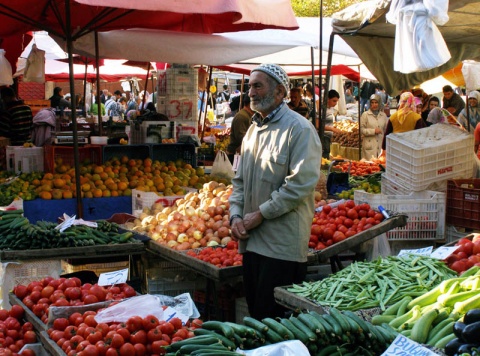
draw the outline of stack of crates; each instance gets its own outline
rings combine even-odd
[[[457,178],[472,178],[475,161],[473,151],[474,139],[471,134],[452,125],[437,124],[423,129],[388,135],[387,139],[386,170],[382,178],[382,194],[407,194],[413,191],[433,190],[446,192],[447,186],[447,180]]]
[[[6,146],[6,162],[7,170],[17,173],[21,173],[44,172],[44,147],[34,147],[12,146]]]

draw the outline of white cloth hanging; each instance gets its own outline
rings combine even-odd
[[[437,26],[445,24],[448,20],[448,0],[428,0],[424,1],[420,0],[392,0],[389,11],[386,16],[387,21],[396,25],[394,63],[394,70],[405,74],[410,73],[424,71],[437,67],[447,62],[451,57],[449,50]]]
[[[5,50],[1,49],[0,50],[0,86],[9,86],[13,84],[13,76],[12,69],[11,65],[5,56]]]
[[[32,44],[32,49],[30,53],[27,58],[26,65],[24,70],[24,74],[23,81],[28,82],[45,83],[45,51],[38,49],[36,45]]]
[[[467,92],[471,90],[475,90],[475,89],[480,87],[480,63],[475,61],[469,60],[463,61],[462,72],[465,81],[465,85]]]

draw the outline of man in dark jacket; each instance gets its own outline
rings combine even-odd
[[[24,104],[24,101],[17,99],[15,92],[12,88],[6,87],[1,89],[0,93],[4,109],[0,113],[0,136],[6,137],[10,139],[10,144],[13,146],[23,145],[26,141],[30,140],[33,123],[33,117],[32,112],[29,106]]]

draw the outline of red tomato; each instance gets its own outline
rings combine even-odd
[[[466,264],[463,260],[459,260],[454,262],[453,262],[450,267],[450,268],[458,273],[460,273],[466,270]]]
[[[121,347],[125,342],[124,338],[119,333],[115,333],[112,338],[111,341],[110,345],[111,347],[116,349]],[[108,355],[108,351],[107,349],[107,353]]]
[[[163,340],[158,340],[160,341],[154,341],[152,344],[152,351],[154,354],[161,355],[165,353],[165,349],[164,347],[169,345],[170,344]]]
[[[320,242],[316,245],[315,249],[318,250],[322,250],[326,248],[325,244],[324,244],[321,242]]]
[[[343,241],[346,237],[344,233],[340,231],[336,231],[333,236],[333,242],[336,243]]]
[[[323,232],[323,237],[325,240],[329,240],[333,238],[334,232],[334,230],[330,228],[325,228]]]
[[[331,211],[332,209],[330,205],[325,205],[324,207],[323,205],[322,212],[328,215]]]
[[[54,329],[62,331],[64,331],[70,324],[69,320],[65,318],[58,318],[54,320],[53,325]]]
[[[146,349],[145,345],[141,343],[136,343],[138,344],[134,344],[135,354],[135,356],[144,356],[146,353]]]
[[[173,318],[169,320],[171,321],[169,321],[173,326],[175,330],[183,329],[182,328],[183,324],[180,318],[176,317]]]
[[[352,200],[347,200],[345,204],[346,208],[350,209],[353,208],[354,208],[355,204],[356,203]]]
[[[457,243],[456,245],[462,245],[466,243],[473,242],[470,239],[466,238],[461,238]]]
[[[320,225],[314,224],[311,227],[311,233],[312,235],[321,236],[322,231],[323,229]]]
[[[78,287],[69,287],[65,289],[65,295],[69,300],[73,300],[80,299],[81,297],[81,289]]]
[[[144,330],[139,330],[131,333],[130,338],[130,342],[133,344],[138,344],[136,343],[145,344],[147,343],[147,332]]]
[[[23,318],[24,314],[24,309],[19,305],[13,305],[8,313],[10,316],[19,320]]]
[[[162,338],[162,331],[158,328],[160,327],[156,327],[156,328],[149,330],[147,334],[147,338],[150,343],[155,342],[153,341],[161,340]],[[172,328],[173,330],[173,327]]]
[[[107,293],[105,289],[97,284],[95,284],[89,289],[89,293],[93,294],[97,299],[99,301],[105,301],[106,293]]]
[[[136,296],[136,292],[134,288],[130,286],[127,285],[126,284],[122,290],[122,291],[125,295],[126,298],[130,298],[131,297]]]
[[[480,254],[480,240],[478,240],[472,244],[474,244],[472,251],[472,255],[473,254],[475,255]]]
[[[130,343],[124,343],[120,348],[119,352],[120,356],[135,356],[135,350],[134,346]]]
[[[117,329],[116,332],[122,336],[125,341],[129,341],[130,337],[130,333],[126,327],[121,327]]]
[[[13,291],[17,298],[21,299],[21,300],[27,296],[28,295],[28,291],[26,286],[22,285],[18,285],[16,286],[15,286]]]
[[[134,316],[132,317],[131,317],[127,320],[126,325],[127,329],[132,333],[132,332],[137,331],[143,328],[143,318],[139,316]]]
[[[356,209],[352,208],[347,211],[347,215],[346,215],[348,218],[353,220],[358,218],[358,213]]]
[[[467,241],[463,243],[462,243],[458,249],[454,252],[459,253],[464,252],[467,256],[465,257],[472,255],[474,245],[471,241]],[[458,243],[457,244],[458,246]]]
[[[88,294],[90,295],[86,295],[82,300],[85,304],[91,304],[99,302],[98,298],[94,295],[92,294]]]

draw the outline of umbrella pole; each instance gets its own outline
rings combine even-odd
[[[79,150],[77,129],[76,110],[76,100],[71,100],[71,113],[73,134],[74,152],[75,181],[77,206],[77,218],[83,218],[83,207],[82,194],[80,180]],[[73,57],[72,55],[73,51],[73,47],[72,38],[70,30],[71,26],[70,19],[70,0],[65,0],[66,24],[66,36],[67,48],[69,63],[69,77],[71,98],[75,98],[75,85],[74,80]]]
[[[97,115],[99,131],[99,136],[103,136],[103,123],[101,106],[100,89],[100,82],[99,61],[99,51],[98,36],[98,32],[96,31],[94,32],[95,44],[95,51],[96,73],[96,82],[97,86],[96,95],[97,111],[98,111]]]
[[[325,134],[325,124],[327,108],[328,97],[327,92],[328,91],[331,72],[332,59],[333,53],[334,37],[335,33],[331,33],[330,37],[329,50],[328,54],[326,74],[325,81],[325,91],[323,97],[323,103],[322,112],[320,124],[320,134],[323,138]],[[327,159],[330,157],[326,157]]]
[[[148,84],[148,81],[150,69],[151,64],[152,63],[148,62],[147,71],[147,73],[145,81],[145,86],[144,93],[142,101],[142,110],[140,111],[144,112],[146,108],[145,109],[146,96]]]
[[[87,78],[87,73],[88,65],[86,61],[85,66],[85,71],[83,93],[83,106],[82,111],[86,117],[86,111],[87,113],[86,106],[86,96]]]
[[[314,65],[315,67],[314,60],[314,49],[315,48],[311,47],[311,78],[314,92],[313,93],[313,99],[312,97],[313,103],[313,123],[318,133],[319,127],[319,123],[317,119],[316,101],[315,98],[315,85],[314,87],[315,79],[315,74]],[[320,79],[320,90],[321,88],[321,66],[319,75]],[[321,91],[320,93],[319,97],[320,95],[321,97]]]

